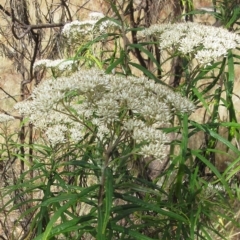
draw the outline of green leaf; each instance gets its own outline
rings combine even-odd
[[[105,240],[105,232],[102,232],[103,222],[103,213],[102,206],[99,206],[98,211],[98,215],[97,230],[97,240]]]
[[[120,56],[121,57],[117,58],[117,60],[110,64],[110,65],[106,70],[105,72],[108,74],[112,72],[112,70],[116,68],[119,64],[122,64],[123,66],[124,62],[124,51],[122,51],[120,52]]]
[[[152,73],[141,65],[133,62],[129,62],[129,65],[131,65],[138,69],[151,79],[152,79],[157,83],[159,83],[165,86],[169,86],[168,87],[170,86],[168,85],[164,82],[159,79]]]
[[[112,222],[118,222],[119,220],[124,219],[134,213],[138,212],[147,211],[148,209],[143,207],[136,204],[127,204],[125,205],[119,205],[112,208],[112,212],[114,215],[114,216],[111,221]]]
[[[105,210],[103,219],[102,232],[103,233],[105,232],[109,219],[111,212],[113,197],[113,178],[111,169],[107,167],[105,170],[105,179],[106,177],[105,184],[105,191],[104,210]]]
[[[216,168],[210,161],[200,154],[199,150],[191,150],[192,155],[196,156],[211,170],[216,176],[220,182],[221,182],[228,193],[228,195],[232,198],[233,198],[233,194],[230,188],[229,187],[229,186],[225,179],[219,172]]]
[[[47,226],[45,231],[44,231],[43,235],[40,235],[33,240],[48,240],[49,238],[50,233],[53,227],[53,226],[60,216],[76,201],[74,200],[76,199],[72,200],[63,205],[62,207],[58,209],[58,211],[54,213],[54,214],[51,218]]]
[[[117,15],[118,19],[118,20],[122,21],[122,18],[120,13],[119,12],[118,8],[117,7],[113,2],[114,1],[108,1],[106,2],[110,3],[111,7],[111,10]]]
[[[221,136],[216,132],[210,129],[208,126],[203,124],[199,124],[193,121],[190,121],[191,125],[192,125],[201,130],[207,133],[211,136],[224,144],[230,148],[228,149],[231,149],[234,153],[239,154],[240,152],[233,144],[223,137]]]
[[[58,202],[70,200],[77,200],[88,195],[91,192],[93,192],[100,186],[97,184],[83,189],[80,193],[76,194],[64,193],[63,194],[59,196],[55,196],[52,198],[46,200],[40,205],[43,206],[47,206],[53,203]]]
[[[239,157],[233,161],[227,168],[224,172],[223,175],[226,179],[226,181],[230,180],[233,176],[239,172],[240,172],[240,167],[239,165],[240,157]]]
[[[197,97],[202,103],[205,108],[209,114],[211,114],[210,110],[208,106],[208,104],[205,100],[204,96],[198,91],[198,88],[194,87],[191,88],[194,93]]]
[[[128,44],[129,47],[135,49],[133,48],[138,48],[141,52],[145,53],[153,63],[155,63],[158,69],[161,69],[161,65],[159,63],[155,58],[153,54],[142,46],[142,44]]]
[[[232,122],[236,122],[238,121],[236,115],[235,109],[234,106],[232,99],[233,89],[235,76],[234,69],[234,63],[232,51],[229,51],[228,56],[228,66],[227,79],[225,82],[226,97],[226,101],[225,103],[227,104],[226,107],[229,113],[229,121]],[[231,141],[237,134],[237,136],[239,135],[239,131],[236,129],[232,127],[229,128],[228,136],[228,140]]]
[[[93,170],[100,170],[100,167],[94,165],[87,162],[88,161],[82,160],[77,161],[79,160],[74,160],[72,161],[66,162],[62,165],[68,165],[79,166],[86,169]]]
[[[158,213],[171,218],[175,220],[181,221],[186,223],[187,221],[187,219],[180,215],[168,210],[159,208],[157,205],[147,202],[144,201],[133,196],[127,195],[123,195],[119,194],[118,197],[122,199],[132,203],[137,204],[145,209],[149,209],[149,211],[157,212]]]
[[[240,7],[239,5],[235,5],[237,6],[234,6],[232,15],[230,19],[225,26],[227,29],[231,27],[235,22],[239,20],[240,16]]]
[[[126,234],[138,240],[153,240],[153,239],[141,234],[141,233],[138,232],[127,228],[125,227],[124,227],[111,223],[110,225],[111,229],[112,229],[118,232]]]
[[[50,237],[55,236],[57,234],[69,232],[72,230],[72,227],[75,227],[76,230],[92,227],[90,225],[92,221],[96,219],[96,217],[88,215],[87,216],[83,216],[70,220],[67,221],[62,223],[57,226],[56,226],[52,229]],[[81,225],[78,225],[79,224]]]
[[[232,95],[234,83],[235,75],[234,67],[234,63],[232,51],[229,51],[228,54],[228,76],[227,87],[226,91],[227,95]]]
[[[218,124],[221,126],[230,127],[231,127],[240,129],[240,124],[235,122],[223,122]]]
[[[182,128],[182,139],[180,149],[181,147],[181,153],[179,159],[179,168],[176,178],[177,176],[176,189],[176,194],[180,200],[181,198],[181,194],[182,182],[185,170],[185,162],[187,159],[187,153],[188,135],[188,116],[186,113],[183,115]]]

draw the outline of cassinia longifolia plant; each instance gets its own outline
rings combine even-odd
[[[82,21],[76,20],[68,24],[67,24],[63,27],[62,34],[66,37],[69,44],[75,43],[80,43],[92,40],[93,38],[102,34],[108,32],[112,29],[119,27],[117,23],[109,20],[101,13],[95,12],[93,12],[89,14],[89,19],[84,21]],[[98,24],[99,20],[102,20],[100,19],[104,19],[103,21]]]
[[[162,51],[166,50],[169,54],[179,54],[186,57],[190,60],[196,59],[200,65],[205,66],[210,65],[221,58],[226,56],[229,50],[235,49],[240,43],[240,38],[238,34],[229,32],[227,29],[204,25],[191,22],[184,22],[186,23],[164,24],[156,24],[139,32],[139,36],[144,37],[154,36],[159,43],[159,47]],[[107,19],[97,24],[100,19],[104,19],[104,14],[94,12],[90,14],[90,20],[82,21],[74,21],[64,26],[62,33],[67,38],[70,45],[77,42],[82,43],[91,40],[98,33],[106,32],[110,29],[119,27],[116,23]],[[77,68],[72,67],[75,65],[74,60],[66,60],[62,59],[54,60],[45,59],[38,61],[34,64],[35,68],[51,68],[57,70],[62,74],[65,70],[70,71]]]
[[[159,24],[153,25],[140,32],[143,36],[155,36],[159,42],[159,46],[160,50],[166,50],[173,54],[179,53],[183,56],[189,57],[189,60],[196,59],[200,64],[204,66],[209,65],[213,62],[218,60],[222,57],[226,56],[229,50],[234,49],[240,44],[240,38],[238,34],[229,32],[227,29],[204,25],[191,22],[185,22],[187,23],[163,24]]]
[[[72,22],[65,25],[62,30],[62,34],[67,40],[67,44],[72,48],[77,45],[78,46],[92,40],[101,34],[110,32],[119,27],[115,22],[111,21],[107,18],[101,13],[97,12],[90,12],[88,20],[82,21],[76,20]],[[63,75],[67,75],[71,72],[76,71],[77,67],[77,63],[75,61],[67,59],[57,59],[55,60],[45,59],[34,62],[34,68],[39,70],[47,68],[52,70],[55,76]],[[102,18],[102,20],[99,24],[99,22]]]
[[[145,156],[154,156],[155,160],[165,157],[164,144],[170,140],[158,128],[169,123],[175,113],[192,113],[195,108],[192,102],[177,93],[144,77],[137,78],[132,76],[125,77],[108,75],[97,69],[80,69],[70,76],[46,80],[32,92],[31,99],[17,104],[16,108],[23,115],[28,117],[30,122],[44,131],[52,145],[63,143],[70,139],[74,141],[81,141],[87,132],[94,134],[97,129],[95,141],[109,141],[114,145],[130,137],[134,139],[140,147],[138,153]],[[196,58],[202,65],[208,65],[227,54],[228,50],[236,48],[240,42],[240,38],[237,34],[231,33],[225,29],[206,26],[194,23],[181,23],[177,24],[164,24],[154,25],[147,29],[141,31],[141,35],[147,36],[152,35],[159,37],[159,47],[164,50],[177,51],[192,58]],[[85,22],[71,22],[64,27],[63,32],[70,40],[88,33],[93,30],[95,23],[104,16],[98,13],[92,13],[87,25],[91,27],[85,32]],[[45,67],[56,68],[62,71],[70,69],[74,61],[46,60],[41,60],[35,63],[35,67]],[[112,25],[102,22],[102,26]]]
[[[165,156],[164,144],[169,141],[167,136],[158,128],[171,121],[173,113],[190,113],[194,111],[195,107],[189,100],[174,92],[167,87],[156,84],[153,80],[149,80],[144,77],[131,77],[107,75],[102,71],[95,69],[88,70],[80,70],[68,77],[60,77],[56,79],[50,79],[44,82],[34,90],[30,100],[18,103],[15,107],[25,116],[29,117],[29,121],[37,127],[44,131],[52,145],[63,143],[69,139],[73,141],[79,141],[83,139],[86,133],[95,134],[96,131],[95,141],[116,146],[123,141],[127,141],[132,137],[140,147],[138,154],[146,156],[154,156],[155,159],[160,159]]]
[[[139,44],[129,44],[122,39],[128,35],[123,21],[112,20],[99,13],[92,13],[88,21],[74,21],[64,26],[62,33],[67,38],[67,42],[73,51],[82,47],[83,51],[76,50],[75,58],[54,60],[44,59],[35,62],[34,69],[51,68],[54,77],[45,80],[35,87],[29,98],[15,105],[15,109],[37,129],[41,131],[39,140],[29,144],[29,148],[36,149],[36,154],[30,151],[30,171],[40,170],[33,178],[27,179],[27,171],[21,176],[19,188],[24,188],[23,193],[42,190],[44,197],[33,201],[33,219],[30,231],[36,229],[37,239],[53,239],[55,234],[66,233],[66,239],[82,239],[85,233],[91,234],[94,239],[152,239],[144,236],[149,234],[156,239],[197,239],[210,239],[207,231],[217,232],[208,222],[212,215],[219,217],[217,197],[212,205],[208,192],[213,192],[214,185],[209,184],[207,194],[202,198],[205,181],[199,173],[201,171],[192,159],[196,157],[209,167],[220,181],[216,193],[229,189],[224,179],[211,162],[208,154],[204,154],[216,146],[194,150],[188,148],[188,139],[194,134],[212,125],[201,125],[187,118],[197,108],[193,102],[178,92],[153,80],[159,80],[151,72],[153,79],[142,76],[131,76],[129,52],[131,47],[139,47],[140,51],[153,60],[154,56],[145,48],[146,43],[153,44],[157,43],[160,50],[171,55],[166,61],[178,56],[183,58],[186,68],[193,63],[196,72],[203,71],[211,71],[217,69],[213,63],[227,57],[230,50],[238,48],[240,41],[239,36],[224,29],[192,23],[157,24],[138,32]],[[146,167],[153,160],[163,161],[159,164],[165,165],[164,170],[157,170],[157,177],[151,178]],[[124,73],[112,75],[93,66],[98,61],[103,61],[98,66],[102,68],[108,64],[117,68],[120,64]],[[92,64],[87,65],[84,54],[88,50],[97,61]],[[0,114],[0,122],[10,121],[15,118],[5,114]],[[114,37],[110,40],[112,44],[109,51],[103,43],[110,35]],[[179,132],[182,138],[175,141],[167,134]],[[79,205],[81,210],[84,203],[92,211],[81,213],[78,209]],[[170,126],[178,114],[179,126]],[[176,156],[174,146],[180,146],[180,153]],[[150,71],[141,66],[141,71],[147,75]],[[52,186],[59,187],[59,191],[52,193]],[[153,62],[161,69],[164,63]],[[90,184],[84,181],[92,177],[94,179]],[[25,159],[24,153],[21,152],[20,159]],[[212,136],[219,135],[211,129]],[[117,29],[117,33],[107,35]],[[14,184],[14,194],[18,186]],[[101,57],[95,57],[94,53],[101,55]],[[166,146],[171,144],[170,152]],[[223,66],[220,73],[226,71]],[[171,157],[164,161],[169,153]],[[206,233],[207,238],[200,237]],[[124,72],[124,67],[130,69]],[[58,225],[59,217],[62,222]],[[192,73],[188,79],[192,80]],[[23,205],[29,202],[24,200]],[[76,234],[70,235],[74,230]],[[103,38],[98,38],[103,33]],[[210,133],[206,129],[206,135]],[[226,184],[221,188],[222,183]]]

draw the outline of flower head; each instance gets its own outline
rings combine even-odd
[[[63,28],[62,33],[68,40],[70,44],[71,42],[71,40],[80,37],[86,37],[92,33],[94,26],[97,21],[96,20],[92,20],[80,21],[76,20],[70,23],[67,23]]]
[[[16,119],[12,116],[6,114],[0,113],[0,123],[11,121]]]
[[[190,113],[195,109],[194,105],[187,99],[176,93],[167,87],[155,83],[155,82],[144,77],[137,78],[132,76],[126,77],[118,75],[107,75],[102,71],[95,69],[89,70],[80,70],[67,77],[60,77],[56,79],[50,79],[43,82],[34,90],[30,100],[19,103],[15,106],[21,114],[28,116],[30,121],[45,132],[48,138],[53,145],[66,142],[69,137],[73,141],[78,141],[84,138],[85,133],[95,133],[96,137],[96,141],[106,141],[110,139],[114,141],[119,138],[130,137],[135,140],[140,147],[139,154],[146,156],[152,155],[155,159],[160,159],[165,156],[165,148],[164,144],[169,141],[167,135],[157,128],[169,122],[175,112]]]
[[[99,20],[105,17],[103,13],[99,12],[92,12],[88,14],[90,15],[89,16],[90,20]]]
[[[72,60],[56,59],[58,60],[43,59],[35,62],[33,67],[36,69],[45,68],[50,68],[54,70],[56,70],[62,73],[65,71],[71,71],[75,66],[75,62]]]
[[[102,13],[98,12],[91,12],[89,15],[89,20],[80,21],[78,20],[68,23],[63,27],[62,34],[68,39],[68,43],[70,44],[77,41],[86,42],[92,39],[93,35],[97,35],[104,32],[108,31],[108,30],[118,26],[116,23],[108,18],[104,19],[105,17]],[[103,18],[103,22],[102,20],[98,25],[98,21]]]
[[[200,64],[204,65],[208,65],[217,60],[221,57],[226,57],[228,50],[235,49],[240,43],[240,38],[238,34],[230,32],[226,29],[189,22],[185,23],[165,24],[159,24],[153,25],[146,29],[141,32],[144,36],[156,36],[159,40],[159,48],[162,50],[172,50],[177,51],[183,55],[187,55],[198,60]]]

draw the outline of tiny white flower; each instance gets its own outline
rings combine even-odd
[[[99,12],[93,12],[89,13],[89,16],[90,20],[98,20],[105,17],[103,13]]]
[[[60,71],[71,70],[74,64],[74,61],[72,60],[67,60],[59,59],[55,60],[43,59],[35,62],[33,67],[36,68],[52,68],[56,69]]]
[[[66,139],[65,134],[67,130],[67,127],[63,125],[61,125],[57,124],[59,125],[55,125],[51,127],[50,127],[46,130],[46,134],[49,140],[54,147],[56,144],[65,142]]]
[[[34,89],[32,94],[31,99],[18,103],[15,107],[22,114],[28,117],[30,122],[45,132],[50,142],[54,145],[71,141],[75,142],[83,139],[86,134],[96,130],[96,141],[110,139],[114,141],[122,136],[127,136],[133,138],[141,147],[139,154],[146,156],[151,156],[158,160],[165,156],[165,144],[169,142],[167,135],[157,128],[169,122],[175,112],[190,113],[195,110],[194,105],[187,99],[167,88],[145,78],[127,77],[116,75],[107,75],[102,71],[95,69],[88,70],[80,70],[67,77],[61,77],[44,81]],[[118,125],[118,131],[115,130]]]
[[[6,114],[0,113],[0,123],[11,121],[15,120],[16,119],[12,116]]]
[[[139,33],[145,36],[149,36],[153,35],[159,39],[159,48],[162,50],[170,50],[179,51],[180,53],[185,55],[190,54],[189,57],[193,58],[194,56],[203,66],[210,65],[214,61],[216,61],[220,58],[226,56],[228,51],[235,48],[239,45],[240,41],[240,36],[235,33],[232,33],[227,30],[223,28],[219,28],[212,26],[208,26],[196,23],[186,22],[187,23],[163,24],[159,24],[153,25]]]

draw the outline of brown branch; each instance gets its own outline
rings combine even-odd
[[[16,32],[15,33],[14,23],[12,26],[12,32],[15,38],[19,40],[19,39],[23,38],[26,34],[30,32],[31,28],[29,27],[20,35],[18,36]]]
[[[36,29],[52,28],[57,27],[62,27],[67,23],[55,23],[51,24],[45,24],[31,25],[30,25],[26,27],[30,27],[31,30]]]
[[[14,13],[13,8],[11,8],[11,12],[10,12],[7,10],[0,4],[0,10],[9,17],[11,17],[12,21],[14,20],[14,22],[16,22],[22,25],[23,25],[21,21],[16,18],[15,17]],[[10,5],[12,6],[12,1],[10,1]]]
[[[11,13],[8,11],[0,4],[0,10],[6,14],[7,16],[11,17]]]
[[[22,119],[22,117],[20,116],[16,116],[11,114],[4,110],[0,108],[0,112],[12,117],[14,117],[16,119]]]
[[[139,62],[143,67],[147,69],[147,66],[141,54],[141,53],[138,48],[135,48],[134,54],[136,58],[137,58]],[[129,5],[130,15],[130,23],[132,28],[133,28],[137,27],[135,22],[134,19],[134,11],[133,4],[131,1]],[[131,31],[132,38],[132,42],[135,44],[138,44],[137,36],[137,32],[135,31]]]
[[[61,0],[61,3],[65,8],[68,14],[69,20],[72,21],[72,18],[69,8],[66,3],[66,0]]]
[[[7,96],[11,98],[16,102],[18,102],[14,97],[7,92],[1,87],[0,86],[0,90],[2,90]]]
[[[23,38],[26,34],[35,29],[53,28],[56,27],[62,27],[66,24],[65,23],[61,23],[45,24],[33,25],[29,24],[29,22],[27,18],[25,21],[27,23],[23,23],[18,19],[15,16],[13,8],[11,8],[11,12],[7,11],[0,3],[0,11],[1,11],[9,17],[11,17],[12,21],[12,31],[15,38],[19,40],[19,39]],[[16,34],[15,29],[15,22],[18,23],[20,28],[25,29],[25,31],[19,36]],[[67,10],[68,14],[70,14],[68,7],[64,1],[62,1],[62,2],[64,6]],[[70,16],[70,21],[72,21],[72,19]],[[26,16],[26,13],[25,14]]]
[[[35,29],[53,28],[58,27],[62,27],[66,24],[64,23],[57,23],[55,24],[47,24],[31,25],[26,25],[20,26],[20,28],[25,29],[27,29],[19,36],[17,35],[14,29],[14,24],[12,25],[12,29],[14,37],[19,40],[20,39],[22,38],[31,31]]]

